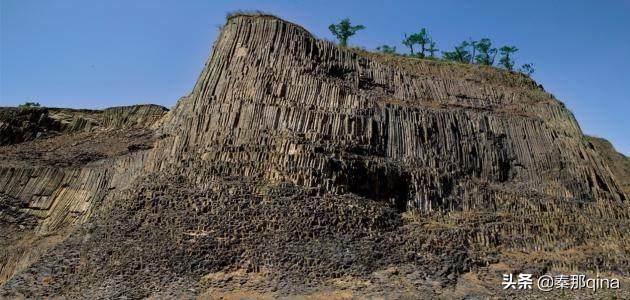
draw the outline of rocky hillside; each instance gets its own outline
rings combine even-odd
[[[502,273],[605,272],[624,279],[630,275],[630,209],[624,167],[610,168],[610,154],[584,136],[570,110],[526,76],[488,67],[455,64],[375,54],[345,48],[317,39],[300,26],[266,15],[238,15],[229,17],[192,92],[162,117],[164,108],[140,107],[71,114],[61,118],[14,114],[3,118],[0,176],[0,283],[0,295],[11,297],[65,296],[71,298],[241,296],[268,297],[306,295],[317,297],[374,296],[410,297],[523,296],[500,290]],[[532,296],[556,298],[560,292]],[[42,135],[42,127],[54,132],[54,136]]]
[[[606,162],[611,171],[617,179],[622,189],[625,191],[626,195],[630,195],[630,158],[616,151],[610,142],[604,139],[596,137],[586,136],[590,146],[597,151]]]
[[[118,129],[136,127],[143,127],[158,120],[166,113],[167,109],[156,105],[136,105],[128,107],[114,107],[103,110],[84,110],[34,107],[22,108],[0,107],[0,146],[20,143],[29,141],[39,138],[45,138],[65,133],[72,133],[98,130],[103,129]]]

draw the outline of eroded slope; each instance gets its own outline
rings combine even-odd
[[[0,283],[4,282],[16,272],[27,267],[49,248],[62,240],[75,224],[80,223],[90,216],[91,208],[111,190],[126,185],[129,178],[133,178],[135,171],[142,168],[142,159],[157,137],[150,127],[167,112],[165,108],[153,105],[110,108],[102,111],[38,108],[24,109],[0,108],[0,131],[5,145],[0,146],[0,206],[2,210],[0,216],[0,238],[1,242]]]
[[[569,110],[527,77],[490,68],[388,57],[340,48],[329,42],[318,40],[301,27],[270,16],[237,16],[229,18],[193,91],[151,127],[150,149],[127,154],[101,165],[97,170],[72,175],[80,184],[69,185],[53,198],[69,202],[79,192],[84,198],[56,211],[71,213],[81,203],[89,203],[89,214],[82,209],[62,241],[19,269],[1,288],[4,295],[89,297],[197,296],[244,289],[279,295],[310,293],[323,290],[353,290],[355,295],[432,296],[473,280],[479,287],[463,294],[480,296],[500,293],[500,273],[528,270],[537,274],[570,270],[611,272],[619,276],[629,275],[629,205],[618,176],[583,135]],[[51,193],[26,192],[30,176],[3,172],[5,194],[13,201],[48,205]],[[2,227],[12,231],[17,222],[9,220]],[[4,252],[14,256],[16,248],[7,247]],[[48,225],[48,232],[58,232],[58,227]]]

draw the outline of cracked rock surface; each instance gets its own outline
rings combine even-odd
[[[501,290],[501,274],[522,272],[575,274],[599,272],[627,280],[630,273],[630,210],[626,159],[605,143],[583,135],[570,110],[527,76],[483,66],[456,64],[383,55],[348,49],[317,39],[300,26],[267,15],[238,15],[229,17],[191,94],[181,98],[171,111],[151,104],[94,111],[54,109],[0,109],[0,296],[9,297],[121,298],[284,297],[339,298],[381,296],[404,298],[520,297]],[[557,294],[533,294],[529,298],[558,298]],[[601,294],[579,294],[575,296],[598,298]]]

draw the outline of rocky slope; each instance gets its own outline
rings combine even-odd
[[[66,231],[89,217],[90,208],[129,176],[133,168],[141,168],[141,154],[151,147],[155,137],[150,127],[168,111],[164,107],[153,105],[110,108],[102,111],[38,108],[21,109],[11,108],[0,108],[0,131],[4,145],[0,149],[2,160],[0,167],[0,239],[3,246],[1,250],[0,282],[4,282],[14,274],[36,260],[50,246],[63,239]],[[116,168],[120,168],[121,172],[116,172]]]
[[[271,16],[230,16],[191,94],[179,100],[175,108],[163,116],[157,107],[116,110],[109,118],[103,111],[94,126],[66,125],[56,137],[33,139],[41,130],[13,124],[0,126],[6,146],[1,147],[0,189],[2,254],[1,267],[2,295],[31,297],[60,296],[76,298],[216,296],[239,292],[254,292],[257,297],[331,292],[320,297],[381,295],[423,297],[456,297],[501,294],[501,272],[606,272],[624,278],[630,273],[629,206],[623,171],[611,170],[610,160],[584,136],[570,111],[526,76],[481,66],[452,64],[380,55],[338,47],[315,38],[303,28]],[[41,117],[27,117],[35,127],[42,126]]]
[[[616,151],[610,142],[604,139],[596,137],[586,136],[590,146],[600,154],[612,171],[621,187],[628,196],[630,193],[630,158]]]

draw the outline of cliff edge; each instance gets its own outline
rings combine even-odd
[[[9,163],[0,166],[1,238],[0,295],[11,297],[65,296],[70,298],[239,296],[274,297],[285,295],[312,295],[323,298],[348,296],[481,297],[499,294],[508,297],[528,295],[501,290],[501,273],[603,272],[627,279],[630,273],[630,211],[623,167],[610,165],[609,155],[584,136],[570,110],[526,76],[492,68],[403,58],[343,48],[315,38],[302,27],[268,15],[237,15],[229,17],[193,90],[168,112],[140,112],[143,122],[136,122],[130,117],[108,119],[102,130],[84,130],[48,138],[29,140],[33,132],[0,147],[0,156]],[[41,159],[20,156],[33,143],[63,146],[64,152],[93,148],[82,165],[55,163],[53,158]],[[93,137],[125,140],[123,150],[111,150]],[[559,293],[552,292],[539,297],[557,297]]]

